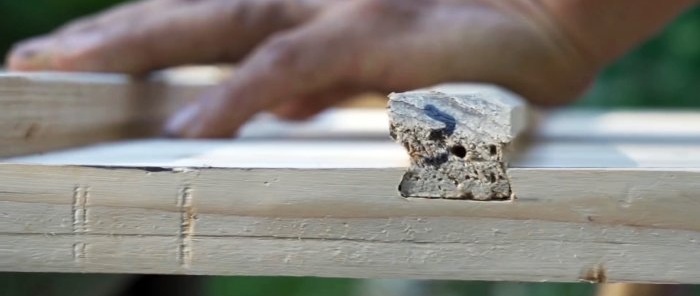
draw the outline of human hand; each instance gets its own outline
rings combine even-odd
[[[553,105],[570,101],[585,88],[603,63],[586,42],[563,26],[561,20],[537,0],[490,1],[486,0],[170,0],[150,0],[124,5],[103,14],[74,22],[50,35],[33,39],[18,45],[8,57],[8,67],[13,70],[93,71],[139,73],[182,64],[220,62],[239,62],[240,66],[232,79],[206,93],[202,99],[182,110],[171,119],[166,128],[170,134],[185,137],[229,137],[251,116],[268,109],[286,118],[305,118],[357,93],[369,91],[402,91],[449,81],[475,81],[499,84],[521,94],[534,103]]]

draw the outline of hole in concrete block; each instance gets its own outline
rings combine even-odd
[[[451,153],[458,157],[463,158],[466,156],[467,153],[466,148],[460,145],[456,145],[452,147],[451,146],[450,151]]]
[[[496,145],[489,145],[489,151],[491,155],[496,155],[497,153],[497,149]]]

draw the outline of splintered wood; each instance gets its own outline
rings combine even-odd
[[[509,144],[526,128],[526,105],[515,95],[500,88],[489,85],[447,84],[430,89],[391,94],[389,103],[390,133],[393,138],[402,144],[409,153],[411,163],[399,186],[399,190],[403,196],[418,197],[487,200],[509,200],[513,194],[506,170],[506,153]]]

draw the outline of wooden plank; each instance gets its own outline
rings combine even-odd
[[[0,136],[0,157],[35,153],[111,140],[154,134],[158,132],[162,119],[185,101],[193,98],[205,87],[211,86],[227,76],[228,70],[209,67],[193,67],[158,73],[148,82],[137,82],[126,76],[114,74],[50,73],[0,73],[0,127],[4,131]],[[545,117],[537,135],[543,138],[553,138],[570,137],[574,140],[587,137],[628,139],[633,140],[648,139],[653,136],[691,139],[700,135],[700,120],[692,112],[684,111],[661,112],[657,111],[601,113],[594,111],[555,112]],[[388,119],[384,110],[344,110],[326,113],[316,120],[303,123],[293,123],[270,120],[269,115],[262,115],[259,121],[241,130],[245,137],[268,138],[272,137],[309,138],[327,137],[346,138],[384,138],[388,133]],[[685,125],[675,124],[684,121]]]
[[[641,184],[628,185],[613,179],[590,190],[590,182],[627,172],[617,171],[557,171],[548,176],[532,177],[532,171],[517,171],[513,176],[520,197],[514,202],[484,202],[401,198],[391,184],[399,179],[402,169],[323,170],[303,169],[187,169],[161,172],[135,168],[2,165],[2,209],[0,270],[24,271],[105,272],[144,272],[201,274],[292,275],[498,280],[697,282],[700,271],[691,258],[698,256],[698,205],[687,198],[698,190],[696,183],[686,182],[699,178],[699,172],[673,171],[659,176],[658,172],[633,171]],[[588,191],[572,195],[564,189],[575,185],[578,191],[584,182]],[[562,189],[552,192],[550,183],[541,182],[555,177]]]
[[[176,167],[260,168],[298,168],[321,169],[346,168],[405,168],[410,163],[403,147],[388,140],[365,140],[347,141],[315,139],[311,140],[240,139],[236,140],[165,140],[153,139],[148,140],[116,142],[44,154],[4,159],[4,163],[25,163],[45,165],[137,166]],[[525,148],[513,158],[509,168],[584,168],[615,169],[655,169],[676,168],[681,169],[700,168],[700,137],[697,143],[648,143],[604,142],[593,141],[585,143],[562,141],[542,141]]]
[[[185,101],[192,99],[203,89],[217,81],[215,75],[204,73],[191,74],[195,69],[184,69],[171,72],[158,73],[148,80],[140,80],[117,74],[45,73],[0,73],[0,128],[3,132],[0,136],[0,157],[49,151],[61,148],[72,147],[103,141],[156,134],[159,130],[161,121]]]
[[[399,145],[377,140],[388,134],[386,115],[378,110],[363,127],[349,125],[360,112],[351,110],[324,114],[315,122],[298,124],[282,133],[275,127],[288,124],[261,119],[245,128],[242,141],[133,141],[5,160],[0,165],[0,271],[26,271],[273,275],[536,281],[653,282],[700,283],[700,266],[692,259],[699,255],[700,205],[695,198],[700,190],[699,129],[700,115],[692,112],[661,113],[656,111],[603,113],[567,112],[545,115],[533,137],[537,142],[513,160],[507,172],[517,200],[487,202],[402,198],[396,188],[409,159]],[[148,127],[210,82],[174,82],[160,77],[149,83],[134,83],[119,75],[2,74],[0,78],[1,126],[7,133],[0,137],[0,156],[70,146],[138,134],[131,126]],[[350,115],[353,120],[338,119],[339,114]],[[336,141],[350,134],[353,141]]]
[[[160,131],[162,121],[186,101],[194,99],[202,90],[215,84],[230,76],[231,69],[226,67],[194,66],[173,69],[155,73],[151,77],[139,79],[118,74],[41,72],[23,73],[14,73],[0,72],[0,128],[3,132],[0,136],[0,157],[23,155],[91,144],[104,141],[157,135]]]
[[[579,141],[599,141],[614,140],[620,142],[641,142],[682,141],[691,142],[700,137],[700,117],[697,110],[624,110],[608,111],[592,109],[563,109],[549,112],[541,112],[532,136],[540,140]],[[385,109],[336,109],[320,114],[315,120],[300,122],[287,122],[275,120],[266,113],[240,131],[242,136],[248,138],[347,138],[384,139],[389,134],[388,117]]]
[[[577,109],[569,110],[565,109],[542,114],[540,125],[536,132],[540,138],[564,140],[581,140],[585,141],[598,140],[610,140],[630,142],[655,142],[668,141],[672,142],[687,141],[695,141],[700,135],[700,117],[697,110],[686,109],[680,110],[615,110]]]
[[[572,144],[569,139],[540,141],[512,163],[508,173],[517,199],[510,201],[475,201],[402,198],[396,188],[409,159],[400,145],[387,141],[283,140],[249,138],[236,141],[132,141],[35,156],[9,159],[0,165],[0,238],[0,270],[31,271],[276,275],[537,281],[654,282],[700,283],[700,267],[693,259],[700,254],[700,205],[694,197],[700,190],[700,158],[694,157],[700,142],[673,142],[586,141],[586,145]]]
[[[41,152],[111,140],[153,134],[158,131],[162,119],[185,101],[193,98],[203,88],[214,84],[228,76],[229,70],[213,67],[191,67],[156,74],[149,82],[137,82],[126,76],[115,74],[41,73],[0,73],[0,127],[4,131],[0,136],[0,157]],[[574,140],[589,137],[627,139],[632,141],[649,138],[653,136],[691,139],[700,135],[700,121],[691,111],[675,111],[617,112],[607,115],[596,111],[570,112],[556,112],[545,117],[538,132],[539,137],[570,137]],[[243,128],[242,135],[256,137],[327,137],[331,135],[338,138],[356,137],[371,138],[384,138],[388,133],[388,119],[384,110],[350,110],[327,113],[317,120],[307,123],[295,123],[272,121],[265,117],[251,128]],[[348,117],[355,124],[349,125],[345,124]],[[675,124],[684,121],[685,125]]]

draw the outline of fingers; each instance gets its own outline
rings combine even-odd
[[[327,104],[318,103],[314,97],[313,99],[309,100],[299,100],[291,102],[275,108],[270,111],[278,118],[285,120],[300,121],[308,119],[328,108]]]
[[[309,97],[283,102],[271,110],[277,117],[288,120],[305,120],[323,111],[324,110],[361,93],[359,90],[353,88],[343,89],[338,88],[330,92],[323,93]]]
[[[190,63],[233,62],[245,55],[258,43],[272,33],[295,25],[312,16],[322,5],[311,1],[261,0],[157,0],[137,3],[118,8],[113,12],[73,24],[52,35],[31,40],[17,46],[8,57],[8,68],[15,70],[30,70],[93,71],[139,73],[170,66]]]
[[[149,1],[142,1],[124,4],[118,6],[110,9],[104,13],[77,19],[58,29],[52,35],[55,37],[35,37],[17,44],[7,58],[7,63],[10,69],[26,71],[48,69],[52,69],[51,52],[61,49],[59,42],[63,37],[57,38],[59,36],[73,35],[95,29],[115,23],[123,19],[127,22],[134,19],[139,19],[143,16],[151,15],[157,11],[162,11],[170,6],[173,6],[170,0],[153,0]]]
[[[347,59],[341,58],[349,56],[344,51],[344,37],[322,22],[306,25],[293,31],[278,34],[265,43],[253,53],[251,57],[242,64],[233,80],[208,93],[199,101],[183,110],[173,117],[166,127],[168,134],[183,137],[231,137],[246,120],[260,111],[273,108],[297,98],[314,102],[316,110],[326,107],[327,103],[319,101],[323,94],[328,94],[349,88],[343,79],[348,68]]]
[[[396,14],[394,19],[389,19],[390,4],[378,11],[376,1],[364,1],[335,6],[308,24],[275,36],[256,50],[241,66],[232,80],[205,95],[201,100],[184,109],[171,119],[166,126],[166,132],[172,136],[189,137],[231,137],[243,123],[259,111],[280,108],[283,115],[298,117],[309,116],[331,105],[335,101],[324,94],[336,94],[348,89],[358,92],[375,90],[385,92],[423,86],[440,78],[431,76],[427,78],[420,72],[423,63],[416,63],[416,68],[407,68],[404,64],[410,65],[417,60],[408,55],[403,58],[397,57],[397,50],[402,50],[407,39],[412,18],[404,13]],[[288,105],[294,100],[300,100],[310,109],[302,111],[298,105]],[[371,16],[358,23],[359,18],[366,17],[369,12]],[[334,96],[343,100],[347,96]],[[404,37],[393,38],[398,34]]]
[[[177,2],[183,2],[180,0],[143,0],[135,2],[128,2],[116,6],[95,15],[91,15],[74,20],[56,30],[53,34],[69,34],[99,28],[103,26],[107,26],[123,20],[128,22],[141,16],[146,17],[151,16],[164,11],[170,7],[176,7]]]
[[[109,26],[118,26],[122,23],[129,23],[135,20],[139,20],[152,15],[158,11],[162,12],[176,6],[170,0],[150,0],[146,1],[131,2],[114,7],[102,13],[77,19],[65,25],[49,35],[36,37],[21,42],[15,45],[13,49],[7,57],[7,64],[9,69],[22,71],[43,70],[63,70],[57,64],[55,60],[59,60],[70,52],[62,45],[69,39],[75,39],[81,36],[87,35],[88,31],[106,31]]]

